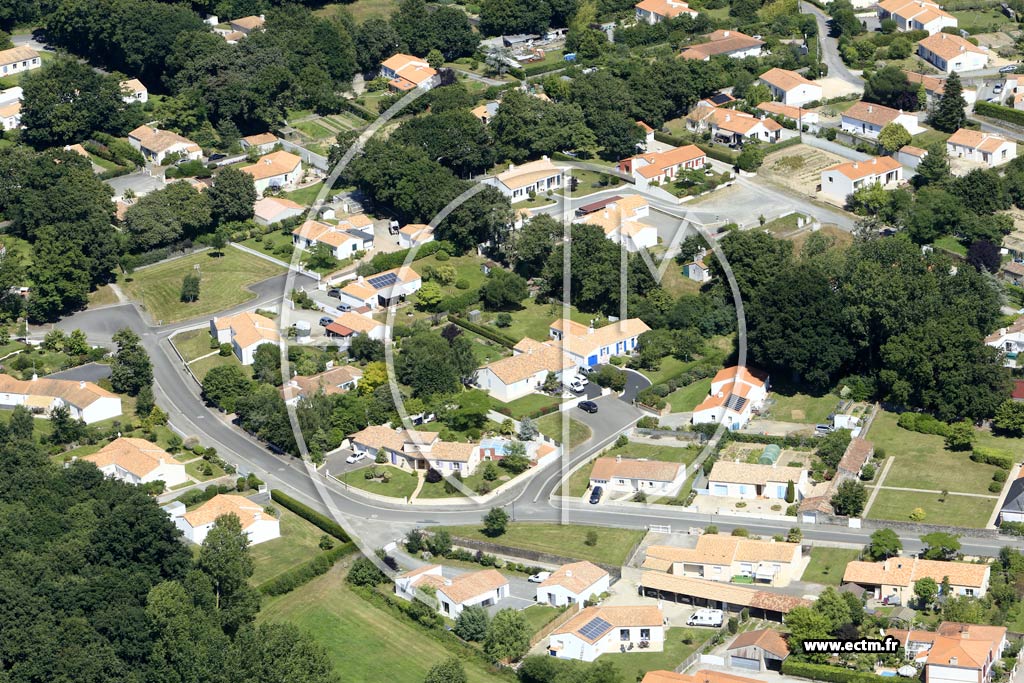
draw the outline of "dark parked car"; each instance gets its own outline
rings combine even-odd
[[[226,158],[226,154],[219,153],[215,153],[208,156],[209,161],[217,161]]]
[[[325,316],[320,318],[319,322],[320,326],[326,327],[332,323],[334,319],[328,316]]]
[[[599,503],[603,493],[603,488],[600,486],[595,486],[592,491],[589,501],[590,504],[595,504]]]
[[[587,401],[582,401],[578,404],[579,408],[587,412],[592,414],[597,413],[599,408],[597,404],[593,401],[585,400]]]
[[[341,297],[340,289],[336,288],[328,290],[327,294],[329,297],[336,298],[340,299]]]

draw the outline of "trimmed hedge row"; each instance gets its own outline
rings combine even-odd
[[[789,657],[782,663],[782,674],[832,683],[886,683],[889,679],[879,675],[842,668],[796,661]]]
[[[1009,470],[1013,467],[1014,457],[1009,453],[1000,449],[980,446],[975,446],[970,457],[972,461],[980,463],[994,465],[1003,470]]]
[[[563,61],[559,62],[553,62],[546,64],[529,65],[522,68],[522,71],[525,77],[530,77],[564,68],[565,68],[572,63]]]
[[[739,154],[727,148],[719,146],[711,146],[702,142],[695,145],[703,151],[707,156],[722,162],[735,166],[738,158]]]
[[[378,253],[371,260],[360,265],[357,271],[359,275],[367,276],[404,265],[411,248],[397,251],[388,253]],[[430,256],[443,249],[450,254],[455,251],[451,244],[445,241],[432,241],[421,246],[412,260],[416,261]]]
[[[335,521],[277,489],[271,489],[271,499],[275,502],[313,524],[328,534],[346,543],[351,541],[341,526]]]
[[[1011,108],[983,101],[975,102],[974,110],[975,114],[981,115],[1009,122],[1018,125],[1024,126],[1024,111]]]
[[[324,574],[341,558],[353,552],[357,549],[353,543],[345,543],[330,550],[324,551],[303,564],[293,568],[259,586],[259,591],[265,595],[274,596],[285,594],[307,583],[313,579]]]
[[[919,433],[936,435],[945,437],[948,433],[949,425],[929,414],[925,413],[903,412],[898,419],[898,427]]]
[[[465,320],[455,315],[449,314],[447,319],[451,322],[461,327],[509,348],[513,348],[516,345],[517,341],[492,328]]]

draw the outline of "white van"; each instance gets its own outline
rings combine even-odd
[[[723,610],[706,608],[700,608],[686,621],[687,625],[692,626],[722,627],[724,620],[724,615]]]

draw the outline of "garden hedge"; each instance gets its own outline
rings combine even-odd
[[[273,596],[285,594],[307,583],[313,579],[324,574],[341,558],[353,552],[357,549],[353,543],[345,543],[330,550],[321,552],[310,560],[260,585],[258,590],[263,594]]]
[[[360,265],[357,271],[359,275],[367,276],[404,265],[410,249],[405,249],[388,253],[378,253],[371,260]],[[434,254],[442,249],[449,253],[455,251],[451,244],[445,241],[431,241],[419,247],[412,261],[420,260]]]
[[[350,542],[351,540],[341,526],[335,521],[277,489],[272,489],[270,498],[275,502],[313,524],[325,532],[346,543]]]
[[[860,672],[844,668],[795,661],[793,658],[787,658],[782,665],[782,674],[832,683],[886,683],[890,679],[872,673]]]
[[[502,345],[508,348],[512,348],[516,345],[517,341],[506,335],[485,325],[481,325],[476,323],[465,320],[455,315],[449,314],[447,319],[458,326],[468,330]]]
[[[975,103],[974,110],[975,114],[986,116],[1018,125],[1024,126],[1024,111],[987,102],[981,101]]]
[[[975,446],[970,457],[971,461],[987,464],[994,465],[1004,470],[1009,470],[1013,467],[1014,458],[1009,452],[999,449],[980,446]]]

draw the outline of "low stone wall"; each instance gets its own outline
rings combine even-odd
[[[547,553],[519,548],[515,548],[492,542],[453,536],[452,541],[453,545],[471,550],[478,550],[488,554],[501,555],[544,564],[559,566],[579,561],[579,558],[573,558]],[[594,563],[609,573],[613,581],[619,579],[621,575],[621,567],[599,563]]]

